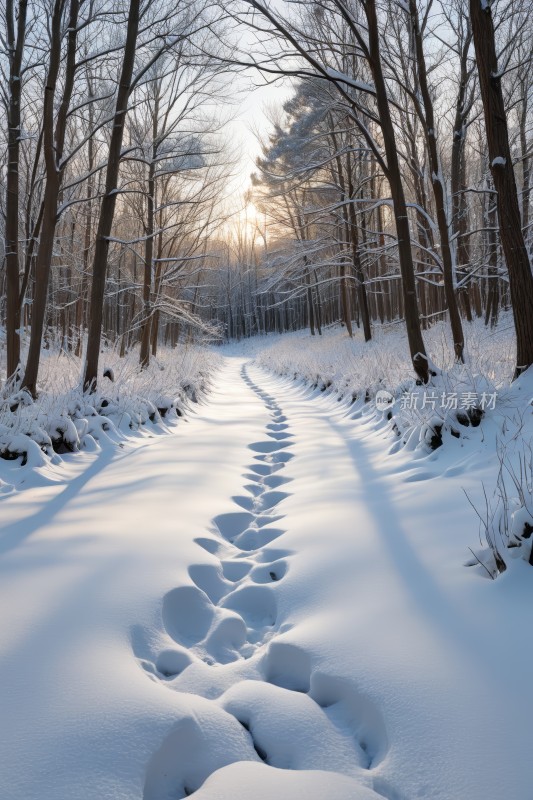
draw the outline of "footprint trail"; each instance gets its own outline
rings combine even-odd
[[[339,775],[358,780],[354,787],[367,786],[365,797],[398,799],[381,788],[378,795],[371,771],[385,756],[387,748],[385,728],[376,709],[343,681],[314,671],[310,654],[283,637],[292,627],[279,616],[277,590],[287,576],[294,553],[274,543],[285,533],[283,503],[291,495],[289,465],[294,455],[290,422],[275,398],[255,383],[243,366],[240,374],[245,384],[261,399],[270,417],[262,437],[248,445],[252,461],[245,467],[243,493],[232,497],[236,510],[213,517],[209,534],[200,536],[194,541],[211,556],[211,563],[191,564],[188,573],[191,583],[173,588],[162,600],[162,622],[169,646],[149,658],[138,659],[151,678],[176,691],[197,695],[199,706],[179,722],[153,754],[146,771],[143,800],[177,800],[194,795],[217,770],[237,762],[255,762],[282,770],[321,770],[331,774],[332,786]]]

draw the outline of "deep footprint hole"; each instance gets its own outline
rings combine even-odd
[[[299,647],[285,642],[274,641],[270,644],[265,661],[265,680],[274,685],[297,692],[308,693],[311,685],[311,657],[306,651]]]
[[[174,589],[168,592],[163,599],[162,617],[165,629],[174,641],[188,646],[197,643],[203,639],[210,628],[214,612],[213,604],[205,593],[194,585],[186,585]]]
[[[173,679],[182,673],[192,662],[190,655],[184,651],[168,649],[161,652],[157,658],[155,666],[158,673],[166,679]]]

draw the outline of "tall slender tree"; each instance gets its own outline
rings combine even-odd
[[[9,79],[7,105],[7,172],[5,210],[5,249],[7,306],[6,312],[7,362],[7,378],[14,376],[20,361],[20,329],[19,230],[19,173],[21,126],[22,68],[27,20],[28,0],[19,0],[17,11],[13,0],[5,0],[6,44],[9,62]]]
[[[423,125],[431,172],[431,177],[441,249],[442,266],[446,301],[452,332],[455,354],[458,361],[463,361],[464,335],[457,300],[455,285],[455,267],[450,237],[450,224],[447,211],[448,205],[437,139],[437,123],[435,118],[434,107],[428,80],[428,74],[424,49],[423,28],[432,7],[432,0],[427,5],[422,25],[418,11],[417,0],[409,0],[409,13],[412,30],[414,57],[416,68],[416,88],[413,96],[415,107]]]
[[[491,172],[497,195],[498,223],[502,247],[507,266],[517,344],[516,378],[533,363],[533,275],[521,225],[520,209],[509,139],[508,127],[495,41],[495,34],[491,3],[486,0],[470,0],[470,13],[484,115]]]
[[[46,182],[43,201],[43,213],[38,250],[35,265],[36,289],[32,306],[32,321],[30,342],[23,384],[34,396],[37,391],[37,381],[47,302],[49,280],[57,222],[58,204],[64,168],[62,161],[68,115],[75,77],[79,7],[85,0],[70,0],[67,29],[66,65],[63,90],[59,110],[55,106],[55,99],[62,54],[63,18],[66,7],[66,0],[55,0],[50,26],[51,33],[49,63],[44,91],[43,114],[43,147],[45,163]]]
[[[116,204],[122,145],[129,99],[131,91],[140,16],[140,0],[130,0],[126,36],[122,64],[120,72],[106,172],[104,195],[101,202],[92,267],[92,280],[89,317],[89,327],[84,378],[84,388],[91,391],[96,387],[99,359],[109,244]]]

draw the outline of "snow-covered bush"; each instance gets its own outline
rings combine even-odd
[[[63,352],[43,351],[38,397],[35,401],[28,392],[6,384],[0,389],[0,459],[32,467],[41,467],[67,453],[74,453],[80,450],[93,451],[105,445],[114,445],[129,437],[142,435],[145,429],[151,432],[162,432],[184,415],[191,404],[199,402],[209,387],[210,379],[220,360],[217,354],[205,348],[189,346],[164,351],[144,370],[139,369],[137,352],[123,359],[113,351],[106,352],[98,388],[92,395],[82,392],[80,378],[83,366],[80,360]]]
[[[483,487],[484,503],[478,506],[471,502],[480,522],[480,534],[481,548],[472,551],[472,558],[467,562],[467,566],[478,566],[493,578],[505,571],[513,559],[521,558],[533,565],[533,430],[533,426],[530,420],[524,420],[524,425],[520,427],[520,439],[513,435],[507,443],[500,441],[497,448],[498,474],[494,492],[489,492]],[[529,423],[529,436],[525,429]]]
[[[423,333],[433,373],[429,386],[418,386],[413,373],[404,325],[375,327],[372,341],[366,343],[358,330],[351,340],[345,330],[338,327],[325,331],[323,336],[311,337],[307,331],[278,337],[257,355],[257,363],[279,374],[304,382],[317,389],[332,392],[352,403],[354,416],[374,415],[377,422],[386,422],[397,438],[392,450],[405,448],[428,450],[436,449],[447,440],[464,437],[466,430],[477,427],[484,416],[493,412],[497,402],[501,403],[513,373],[514,344],[511,320],[503,315],[497,329],[487,329],[481,320],[464,324],[466,339],[466,365],[454,364],[454,349],[447,323],[439,322]],[[375,402],[389,395],[389,404],[383,407]]]

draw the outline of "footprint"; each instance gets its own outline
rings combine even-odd
[[[158,672],[166,678],[173,678],[182,673],[193,661],[192,657],[188,651],[184,649],[168,649],[163,651],[158,655],[155,666]]]
[[[189,585],[174,588],[166,594],[163,600],[162,616],[164,626],[167,632],[176,642],[187,645],[192,645],[197,643],[205,637],[211,625],[214,615],[214,607],[206,594],[195,586]]]
[[[198,789],[212,773],[223,767],[238,761],[260,761],[253,747],[249,735],[233,715],[229,714],[210,701],[197,697],[195,701],[193,714],[180,719],[151,758],[147,768],[142,800],[182,800]]]
[[[298,692],[306,693],[310,690],[311,676],[311,659],[309,654],[298,646],[278,640],[270,643],[264,661],[264,675],[266,681],[275,685]]]
[[[276,452],[268,456],[272,464],[279,464],[283,465],[293,458],[294,456],[291,452]]]
[[[248,553],[262,548],[266,545],[283,535],[286,532],[282,529],[263,527],[259,529],[252,528],[244,532],[240,536],[235,538],[234,543],[236,547]]]
[[[268,564],[254,567],[249,574],[250,579],[256,583],[267,583],[276,582],[282,579],[286,574],[288,566],[287,561],[279,560]]]
[[[222,549],[222,545],[217,540],[204,537],[194,538],[194,542],[200,546],[205,550],[211,554],[215,555]]]
[[[223,537],[230,540],[244,531],[254,519],[254,515],[248,512],[231,512],[216,516],[213,520],[214,525],[216,526]]]
[[[244,489],[250,493],[253,497],[257,497],[264,492],[264,488],[262,484],[258,483],[252,483],[244,485]]]
[[[239,720],[250,733],[256,751],[265,762],[274,767],[293,770],[317,769],[335,771],[349,775],[358,775],[368,759],[349,731],[338,728],[309,696],[258,681],[243,681],[230,688],[219,700],[220,705]]]
[[[277,617],[277,605],[275,596],[272,590],[265,586],[251,585],[237,588],[223,599],[221,606],[238,612],[250,628],[256,628],[275,625]]]
[[[318,672],[314,672],[311,678],[309,695],[325,710],[331,720],[340,726],[349,727],[368,757],[368,768],[377,766],[384,758],[388,750],[388,739],[385,725],[381,712],[376,704],[369,698],[358,691],[349,680],[328,675]]]
[[[242,476],[245,479],[249,481],[253,481],[256,486],[262,487],[264,482],[264,477],[257,474],[251,473],[243,473]]]
[[[204,592],[213,604],[217,604],[222,597],[232,588],[230,584],[224,580],[221,567],[220,565],[208,564],[203,563],[199,564],[191,565],[188,570],[188,574],[195,585]]]
[[[237,537],[235,538],[234,542],[235,546],[244,551],[249,552],[255,550],[259,547],[259,537],[257,528],[249,528]]]
[[[270,524],[274,523],[284,518],[284,515],[279,515],[259,514],[255,519],[255,525],[259,528],[263,527]]]
[[[261,549],[270,543],[282,536],[286,532],[282,529],[265,527],[258,530],[257,541],[257,548]]]
[[[282,431],[283,431],[289,428],[289,426],[287,423],[273,422],[268,424],[267,424],[266,428],[269,430],[277,432]]]
[[[269,465],[263,464],[253,464],[248,466],[248,469],[260,476],[266,476],[271,473],[272,469]]]
[[[254,499],[249,497],[243,496],[234,496],[231,498],[234,503],[247,511],[252,511],[254,503]]]
[[[260,511],[268,511],[272,509],[285,499],[291,494],[280,491],[271,490],[263,493],[256,503]]]
[[[264,477],[263,482],[264,486],[274,489],[280,486],[290,482],[294,479],[282,476],[273,474]]]
[[[220,619],[213,627],[206,641],[204,646],[207,652],[215,659],[216,663],[223,664],[234,662],[240,658],[239,650],[246,644],[247,629],[244,620],[237,614],[228,614]]]
[[[227,560],[221,562],[223,574],[225,579],[232,582],[236,582],[243,579],[250,571],[253,566],[253,562],[240,560],[240,561]]]
[[[293,438],[293,434],[288,433],[284,432],[272,432],[268,434],[271,438],[277,441],[282,441],[288,439]]]
[[[261,454],[269,454],[276,451],[276,452],[289,446],[288,443],[273,441],[260,441],[248,445],[249,449]]]
[[[294,551],[287,549],[264,547],[256,557],[256,561],[260,563],[269,563],[294,555]]]

